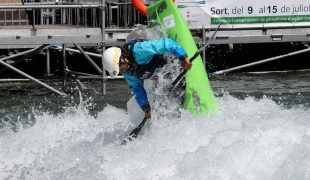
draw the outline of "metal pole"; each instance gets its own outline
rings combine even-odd
[[[20,26],[21,24],[21,12],[19,8],[18,13],[18,18],[19,22],[18,20]]]
[[[34,29],[35,21],[35,9],[32,9],[32,25]]]
[[[202,38],[203,40],[201,46],[204,46],[206,42],[206,34],[204,26],[202,29]],[[206,54],[205,49],[202,53],[203,61],[204,68],[206,68]]]
[[[75,9],[76,25],[79,27],[81,22],[80,19],[80,10],[79,9]]]
[[[134,25],[139,24],[137,22],[136,15],[136,11],[137,10],[133,9],[133,14],[134,12],[133,19],[133,23],[134,21],[133,25],[136,26]]]
[[[55,24],[55,9],[52,9],[52,23],[50,24]]]
[[[72,20],[71,22],[72,14],[72,9],[68,9],[68,25],[72,25]]]
[[[8,25],[6,23],[6,18],[7,20],[6,15],[6,7],[4,10],[4,26]]]
[[[105,0],[102,0],[102,5],[101,3],[102,7],[101,8],[102,16],[101,21],[102,19],[102,28],[101,26],[102,34],[102,54],[105,50]],[[102,89],[103,95],[106,95],[106,74],[103,64],[102,66],[102,87],[103,85]],[[102,63],[103,61],[103,55],[102,57]]]
[[[120,17],[121,19],[120,15],[121,7],[122,7],[118,2],[117,7],[117,27],[120,27]],[[111,8],[111,15],[113,11],[112,7],[109,8]],[[109,27],[112,28],[112,27],[113,26]],[[113,20],[112,18],[111,21]],[[127,13],[126,15],[128,15]]]
[[[41,15],[40,17],[41,21],[41,25],[45,24],[44,23],[44,9],[40,9]],[[42,2],[43,0],[40,1]]]
[[[92,27],[96,27],[96,19],[97,21],[96,16],[96,10],[92,9],[91,10],[92,14],[91,19],[92,17]]]
[[[66,22],[66,9],[61,9],[61,24],[65,24]],[[63,4],[63,0],[62,0],[62,2]]]
[[[40,8],[41,15],[40,20],[41,18],[41,25],[45,24],[44,23],[44,12],[47,10],[41,9]],[[43,0],[40,1],[42,4]],[[45,1],[47,0],[44,0]]]
[[[87,25],[88,23],[87,10],[86,8],[84,11],[84,26],[89,26]]]
[[[23,76],[43,86],[50,90],[55,92],[56,93],[63,96],[67,95],[63,93],[62,93],[51,87],[32,77],[25,73],[6,63],[2,61],[0,61],[0,64],[10,69]]]
[[[308,48],[303,50],[302,50],[291,53],[290,53],[283,55],[278,56],[271,58],[270,58],[263,60],[251,63],[236,67],[227,69],[225,70],[223,70],[215,72],[209,74],[209,76],[214,76],[229,72],[236,70],[238,70],[244,68],[245,68],[256,65],[268,62],[275,60],[281,59],[287,57],[303,53],[310,51],[310,49]]]
[[[64,69],[63,76],[63,87],[67,86],[66,85],[66,68],[67,70],[66,63],[66,45],[65,44],[62,45],[63,47],[62,46],[63,50],[62,48],[63,54],[63,71]]]
[[[14,20],[13,16],[14,17],[13,13],[13,9],[11,9],[11,25],[13,26],[14,25],[14,21],[12,20]]]
[[[49,16],[50,14],[49,9],[46,9],[46,14],[47,12],[46,16],[48,16],[44,19],[46,19],[46,24],[50,24],[49,20]]]
[[[0,60],[1,61],[2,61],[15,58],[16,57],[26,54],[27,54],[36,50],[38,49],[36,48],[22,52],[21,53],[10,56],[5,57],[1,59]]]
[[[50,48],[47,48],[46,53],[47,53],[46,56],[47,65],[47,69],[45,70],[47,70],[46,74],[47,72],[47,76],[50,76]]]

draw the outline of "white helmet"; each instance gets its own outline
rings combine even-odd
[[[111,47],[104,51],[103,56],[103,62],[102,62],[104,67],[109,73],[111,78],[113,78],[119,74],[119,62],[121,54],[121,49],[117,47]]]

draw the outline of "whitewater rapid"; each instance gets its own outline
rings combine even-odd
[[[288,109],[276,103],[265,96],[258,100],[252,97],[248,97],[243,100],[233,97],[227,93],[217,99],[221,107],[218,113],[209,117],[194,117],[184,109],[180,109],[181,116],[173,119],[169,118],[153,119],[149,121],[138,138],[126,145],[120,145],[125,136],[141,122],[143,118],[133,98],[128,103],[131,113],[112,106],[107,106],[95,117],[90,115],[83,100],[76,106],[67,107],[63,113],[55,115],[40,111],[33,111],[36,122],[31,126],[25,128],[21,125],[16,133],[9,128],[2,128],[0,134],[0,179],[141,179],[220,179],[282,179],[309,179],[310,173],[310,157],[309,153],[310,143],[310,137],[309,109],[299,105]]]

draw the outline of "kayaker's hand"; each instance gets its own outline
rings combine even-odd
[[[141,108],[145,113],[145,117],[148,119],[152,118],[151,117],[151,108],[149,104],[146,104],[141,107]]]
[[[184,69],[186,70],[190,70],[192,66],[192,64],[187,57],[184,61]]]
[[[151,119],[151,109],[150,108],[146,110],[145,111],[145,116],[147,119]]]

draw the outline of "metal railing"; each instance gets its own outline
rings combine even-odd
[[[21,25],[34,25],[38,24],[42,25],[55,24],[62,24],[80,26],[97,27],[101,27],[101,22],[100,18],[102,17],[100,10],[94,6],[101,4],[101,0],[53,0],[52,2],[49,0],[1,0],[4,2],[0,4],[0,23],[2,26]],[[113,28],[113,29],[134,27],[137,24],[147,24],[147,18],[138,13],[133,6],[130,0],[109,0],[100,8],[105,8],[105,28]]]

